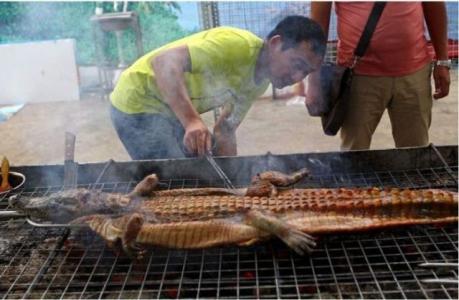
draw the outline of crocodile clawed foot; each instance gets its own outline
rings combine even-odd
[[[137,196],[144,197],[149,196],[153,193],[156,188],[159,181],[159,177],[155,174],[151,174],[151,175],[146,176],[143,180],[138,183],[134,189],[130,194],[130,196]]]
[[[123,242],[122,245],[124,251],[126,255],[130,258],[134,260],[142,260],[144,257],[147,251],[143,248],[138,245],[138,244],[134,242],[127,244]]]
[[[315,238],[305,233],[295,229],[288,230],[286,235],[282,237],[282,240],[298,254],[301,255],[310,254],[313,250],[316,245]]]
[[[136,243],[136,239],[138,234],[139,233],[144,222],[144,219],[142,215],[137,213],[133,213],[133,214],[129,216],[126,222],[122,238],[121,237],[123,249],[128,256],[134,259],[141,260],[146,252],[146,250],[142,248]]]

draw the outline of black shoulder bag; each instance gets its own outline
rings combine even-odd
[[[350,92],[353,74],[353,69],[359,60],[364,54],[368,47],[372,35],[385,6],[386,2],[375,2],[363,32],[354,53],[353,64],[349,67],[344,67],[331,63],[326,63],[322,65],[320,72],[320,76],[322,95],[322,99],[316,102],[307,104],[307,108],[311,116],[321,116],[323,130],[325,134],[333,136],[337,134],[343,123],[347,110],[349,104]]]

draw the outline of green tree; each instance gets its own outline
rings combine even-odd
[[[96,60],[94,43],[90,19],[94,13],[96,6],[101,6],[105,12],[113,12],[113,2],[0,2],[0,43],[8,43],[32,41],[71,38],[76,40],[77,54],[77,60],[79,64],[94,64]],[[145,52],[156,48],[168,42],[192,33],[179,26],[176,12],[180,11],[180,6],[175,2],[128,2],[128,10],[137,11],[139,15]],[[122,41],[129,60],[133,60],[135,56],[134,37],[132,32],[127,32]],[[108,36],[108,45],[107,54],[115,62],[117,53],[115,36]]]

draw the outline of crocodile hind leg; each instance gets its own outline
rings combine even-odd
[[[291,174],[286,174],[279,172],[273,171],[263,172],[258,174],[253,177],[251,183],[246,192],[246,196],[256,196],[260,197],[265,196],[277,196],[277,187],[286,187],[294,184],[303,178],[307,177],[309,175],[309,171],[305,168]]]
[[[312,250],[316,245],[313,237],[301,231],[295,226],[291,225],[276,217],[259,211],[252,210],[247,212],[246,217],[246,223],[259,229],[274,235],[278,237],[297,253],[301,255],[312,252]]]

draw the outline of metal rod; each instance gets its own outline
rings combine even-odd
[[[419,267],[434,268],[459,268],[459,263],[434,263],[426,262],[428,263],[423,263],[418,265]]]
[[[444,278],[440,278],[436,279],[427,279],[421,280],[421,282],[426,283],[430,283],[447,284],[453,284],[457,285],[459,283],[458,279]]]
[[[35,222],[29,218],[26,218],[27,222],[31,225],[36,227],[49,228],[79,228],[88,227],[88,225],[84,224],[55,224],[39,223]]]
[[[102,178],[105,174],[111,164],[115,162],[114,161],[113,159],[109,159],[106,164],[105,164],[96,181],[94,184],[95,185],[99,184]]]
[[[1,211],[0,212],[0,219],[7,218],[13,218],[18,217],[18,218],[26,216],[26,215],[23,214],[13,210],[3,210]]]
[[[65,148],[64,155],[65,159],[64,164],[64,179],[63,184],[65,189],[70,189],[75,187],[77,183],[77,177],[78,173],[77,170],[78,166],[74,160],[75,146],[76,136],[70,132],[66,132],[65,137]]]

